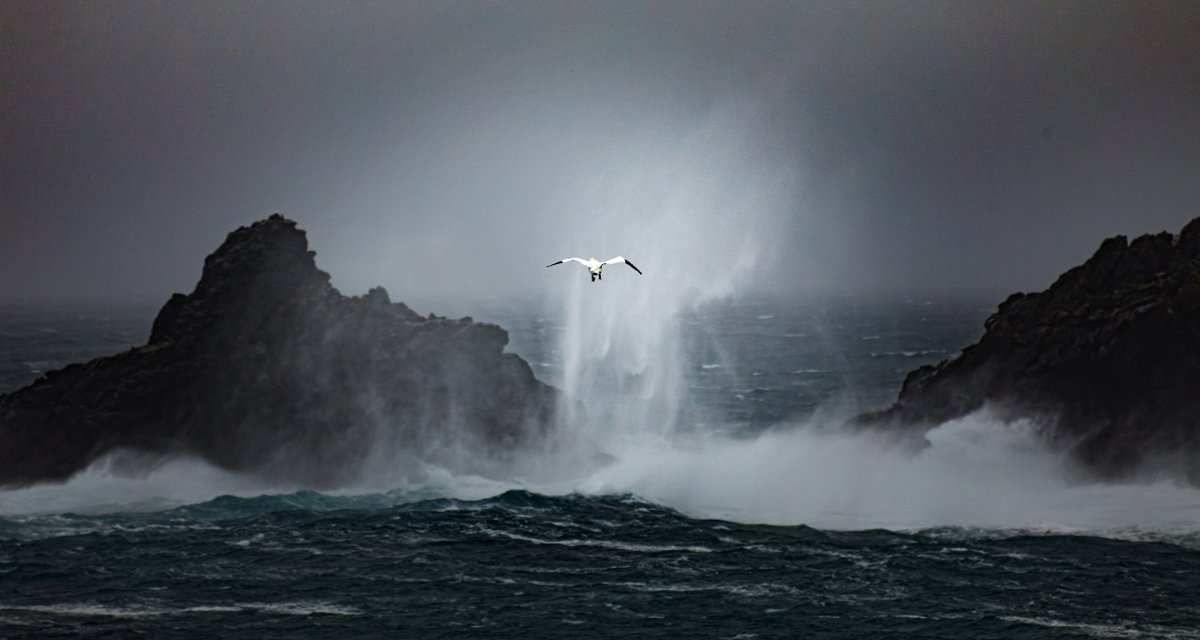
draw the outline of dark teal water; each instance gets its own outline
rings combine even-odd
[[[1155,487],[1114,490],[1054,486],[1046,525],[941,526],[964,508],[947,493],[914,526],[895,529],[822,530],[805,526],[803,509],[782,518],[723,504],[740,517],[719,519],[671,501],[599,491],[545,495],[526,489],[497,489],[483,499],[462,499],[452,484],[342,495],[266,491],[264,496],[190,499],[176,487],[146,486],[137,491],[93,477],[65,487],[0,493],[0,638],[358,638],[362,637],[465,638],[662,637],[677,638],[1200,638],[1200,522],[1188,489]],[[687,374],[693,402],[729,417],[725,424],[751,438],[781,420],[797,420],[838,396],[886,402],[912,366],[949,355],[976,337],[987,305],[911,302],[893,305],[774,306],[758,302],[682,318],[693,363]],[[144,340],[150,322],[145,309],[60,312],[23,308],[0,315],[0,385],[11,391],[47,368],[120,350]],[[499,309],[491,317],[510,327],[514,349],[531,359],[540,376],[554,381],[556,325],[544,315]],[[1030,485],[1013,480],[976,493],[1001,510]],[[702,471],[681,486],[647,494],[683,495],[704,478]],[[882,508],[859,495],[854,503],[867,510]],[[917,466],[940,478],[935,459]],[[968,476],[946,476],[942,484],[968,483]],[[925,477],[902,470],[895,483]],[[1173,497],[1160,508],[1152,502],[1166,491]],[[789,526],[758,524],[783,519]]]
[[[480,502],[441,499],[392,504],[402,497],[385,495],[338,499],[310,493],[254,498],[227,498],[157,513],[10,518],[0,521],[0,637],[20,637],[347,637],[397,634],[401,637],[826,637],[1001,638],[1196,637],[1199,612],[1200,550],[1178,543],[948,529],[903,533],[879,530],[839,532],[694,519],[629,496],[549,497],[514,490]]]

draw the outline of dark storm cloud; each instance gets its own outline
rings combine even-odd
[[[1175,229],[1200,209],[1200,10],[1194,2],[1084,3],[315,3],[9,2],[0,5],[0,297],[159,294],[192,286],[202,258],[234,227],[278,210],[300,220],[337,284],[353,294],[381,282],[397,295],[496,295],[540,287],[528,268],[577,249],[566,240],[583,215],[564,208],[563,188],[621,169],[647,167],[689,143],[732,105],[750,105],[749,125],[729,125],[704,149],[711,153],[725,138],[749,139],[759,158],[717,176],[744,184],[762,170],[795,169],[798,197],[756,223],[782,244],[783,267],[760,266],[768,289],[1036,288],[1085,257],[1105,235]],[[483,267],[466,256],[489,256]]]
[[[816,128],[814,156],[832,169],[824,183],[834,188],[833,207],[849,216],[864,255],[862,279],[877,271],[883,284],[1042,287],[1060,270],[1085,258],[1105,235],[1175,229],[1200,210],[1200,150],[1200,40],[1189,36],[1200,24],[1195,3],[981,3],[893,5],[876,13],[848,11],[844,37],[830,44],[809,84],[823,94],[805,105],[824,126]]]

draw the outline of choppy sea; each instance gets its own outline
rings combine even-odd
[[[938,427],[919,452],[829,427],[856,409],[881,407],[893,400],[907,370],[951,356],[978,337],[993,304],[973,299],[918,299],[875,302],[843,298],[801,302],[749,301],[705,305],[672,317],[681,351],[679,421],[670,433],[612,439],[614,463],[552,482],[456,475],[434,468],[400,486],[358,487],[330,493],[258,485],[191,460],[169,461],[141,478],[118,477],[97,466],[67,483],[0,492],[0,638],[363,638],[625,638],[1200,638],[1200,492],[1164,474],[1133,484],[1110,485],[1081,482],[1055,452],[1042,450],[1024,424],[1003,425],[983,413]],[[0,307],[0,393],[15,390],[49,370],[144,343],[155,308],[151,306],[25,306]],[[573,361],[564,351],[562,314],[542,304],[495,304],[461,311],[508,328],[512,344],[544,381],[571,386]]]

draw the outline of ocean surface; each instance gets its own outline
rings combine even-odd
[[[615,458],[607,466],[548,478],[462,476],[431,467],[395,486],[362,486],[329,493],[260,485],[192,460],[169,461],[142,477],[120,477],[99,464],[66,483],[0,492],[0,638],[363,638],[625,638],[1200,638],[1200,492],[1164,474],[1137,484],[1082,483],[1056,453],[1042,450],[1026,424],[1003,425],[984,413],[943,425],[929,434],[929,447],[915,451],[872,436],[841,433],[836,426],[855,411],[887,406],[908,370],[949,357],[978,338],[993,302],[967,299],[909,299],[884,302],[839,298],[798,302],[748,301],[707,304],[674,314],[646,349],[674,366],[664,382],[610,383],[589,368],[585,399],[617,398],[612,404],[674,407],[670,426],[628,423],[629,411],[598,414],[626,420],[618,429],[602,419],[589,427]],[[20,388],[49,370],[144,343],[156,308],[152,306],[0,306],[0,394]],[[500,323],[541,379],[572,389],[589,361],[572,341],[569,315],[548,304],[494,304],[458,309],[416,308]]]

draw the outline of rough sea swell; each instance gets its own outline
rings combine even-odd
[[[601,469],[501,479],[460,476],[429,466],[407,474],[407,484],[322,494],[263,485],[186,459],[169,462],[140,478],[119,477],[98,465],[64,485],[41,485],[0,495],[0,637],[83,637],[145,633],[157,637],[193,637],[200,633],[237,637],[357,637],[390,632],[422,637],[700,636],[815,637],[1195,637],[1200,611],[1200,495],[1168,480],[1126,486],[1077,483],[1063,463],[1021,432],[981,416],[945,425],[931,434],[932,447],[916,454],[870,438],[821,433],[827,407],[892,395],[905,369],[955,348],[987,310],[977,304],[918,300],[891,305],[852,303],[816,305],[724,304],[678,318],[683,406],[726,420],[682,425],[675,433],[621,434],[608,440],[618,459]],[[100,321],[94,314],[9,316],[4,327],[8,369],[80,359],[111,348],[147,321],[137,311]],[[562,325],[524,306],[489,312],[513,331],[513,348],[530,359],[541,377],[554,380]]]
[[[545,496],[513,490],[482,501],[418,500],[398,493],[336,498],[307,493],[216,500],[162,512],[97,516],[63,515],[4,520],[4,595],[0,603],[0,632],[9,637],[92,637],[143,633],[156,637],[194,637],[200,630],[226,637],[356,637],[397,633],[411,637],[869,637],[1194,637],[1199,609],[1194,596],[1200,557],[1194,540],[1132,542],[1091,536],[952,529],[902,533],[883,530],[840,532],[695,519],[629,496]]]

